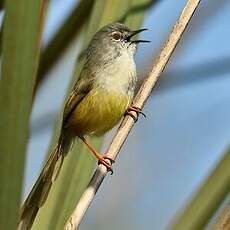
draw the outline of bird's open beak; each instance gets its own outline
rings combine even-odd
[[[146,29],[141,29],[139,30],[131,31],[129,38],[129,39],[138,34],[142,32],[148,30]],[[151,41],[145,40],[132,40],[129,42],[134,43],[139,43],[143,42],[144,43],[145,42],[146,43]]]

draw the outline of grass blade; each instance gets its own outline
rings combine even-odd
[[[191,230],[204,229],[206,225],[210,220],[215,212],[219,207],[228,194],[230,190],[230,172],[229,168],[230,162],[230,149],[220,161],[216,168],[203,185],[195,196],[190,203],[176,220],[174,224],[169,228],[172,230]]]
[[[26,147],[29,134],[29,125],[28,125],[31,108],[34,81],[38,64],[40,43],[42,24],[44,2],[41,0],[27,1],[29,0],[18,0],[16,5],[10,0],[4,1],[5,13],[2,46],[2,63],[0,85],[0,106],[1,110],[0,119],[0,159],[1,163],[0,170],[0,179],[1,183],[0,198],[0,229],[16,229],[16,227],[21,196],[23,178]]]
[[[75,37],[81,32],[82,27],[85,23],[90,14],[93,4],[94,0],[82,0],[76,7],[69,17],[66,20],[57,32],[44,50],[41,55],[41,60],[39,65],[38,76],[36,82],[36,88],[43,82],[44,78],[48,72]]]

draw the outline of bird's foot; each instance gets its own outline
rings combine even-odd
[[[101,156],[98,156],[98,164],[103,164],[107,169],[107,171],[111,173],[111,175],[113,174],[113,170],[112,165],[115,161],[111,158],[103,155],[99,155]]]
[[[141,108],[140,108],[136,106],[132,106],[128,108],[126,112],[126,115],[128,115],[132,117],[134,121],[135,124],[138,120],[138,118],[139,114],[143,115],[146,119],[146,115],[142,112]],[[132,111],[136,112],[136,115],[133,114]]]
[[[99,154],[87,140],[83,137],[79,136],[79,137],[86,145],[89,149],[90,151],[95,157],[98,161],[98,164],[102,164],[106,167],[108,172],[111,172],[111,176],[113,173],[112,165],[115,161],[113,159],[107,156]]]

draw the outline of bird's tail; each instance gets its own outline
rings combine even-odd
[[[72,136],[68,135],[62,133],[59,139],[58,143],[47,161],[30,193],[24,203],[21,209],[20,214],[19,221],[18,230],[26,230],[31,228],[35,218],[39,209],[44,203],[46,200],[52,185],[58,175],[63,162],[64,158],[68,152],[72,142]]]

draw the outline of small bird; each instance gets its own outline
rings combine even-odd
[[[68,98],[64,109],[62,126],[58,142],[45,165],[39,177],[22,207],[19,220],[19,229],[30,229],[39,209],[45,202],[51,187],[59,172],[63,162],[64,158],[68,153],[72,143],[77,137],[83,141],[99,162],[107,167],[108,171],[112,171],[112,166],[113,160],[107,158],[96,151],[87,140],[87,136],[96,135],[101,135],[113,128],[119,121],[126,112],[132,116],[131,110],[141,114],[141,109],[131,105],[134,94],[137,79],[136,76],[136,67],[134,61],[134,56],[137,44],[141,42],[149,42],[145,40],[133,40],[132,37],[147,29],[142,29],[133,31],[123,24],[117,22],[108,25],[99,30],[92,39],[86,52],[86,56],[84,64],[78,80]]]

